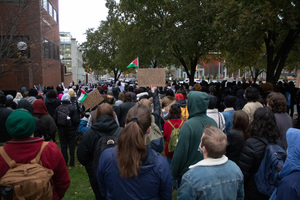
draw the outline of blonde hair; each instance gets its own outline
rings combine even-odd
[[[201,140],[201,144],[202,148],[204,145],[207,152],[207,156],[211,158],[219,158],[223,156],[226,152],[227,142],[227,136],[219,129],[213,126],[209,125],[207,125],[203,131],[203,135]]]

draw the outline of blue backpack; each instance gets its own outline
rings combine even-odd
[[[279,172],[282,170],[285,158],[286,158],[286,153],[284,149],[280,146],[276,144],[269,144],[268,140],[264,138],[258,138],[263,142],[268,145],[267,146],[264,153],[264,156],[257,172],[254,177],[257,188],[259,192],[268,196],[271,196],[277,185],[279,180]]]

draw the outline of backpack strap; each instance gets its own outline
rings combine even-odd
[[[14,168],[16,166],[16,162],[10,158],[6,152],[5,151],[3,147],[0,147],[0,153],[3,158],[10,168]]]
[[[44,150],[45,146],[48,145],[49,142],[43,142],[43,143],[40,150],[37,155],[32,161],[31,159],[31,163],[39,163],[40,162],[40,158],[43,150]]]
[[[167,122],[171,125],[173,129],[175,129],[174,125],[168,120]]]

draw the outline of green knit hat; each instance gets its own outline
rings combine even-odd
[[[35,122],[34,118],[31,113],[30,114],[27,110],[21,109],[16,109],[16,110],[12,112],[9,116],[6,121],[6,128],[11,137],[15,139],[23,139],[28,138],[34,133],[35,127]]]

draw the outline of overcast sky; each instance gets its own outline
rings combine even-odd
[[[107,13],[107,9],[105,6],[105,0],[83,0],[85,1],[77,0],[59,0],[59,24],[60,32],[71,32],[73,38],[75,38],[80,43],[86,41],[86,35],[84,34],[88,28],[97,28],[99,25],[101,20],[106,20]]]

